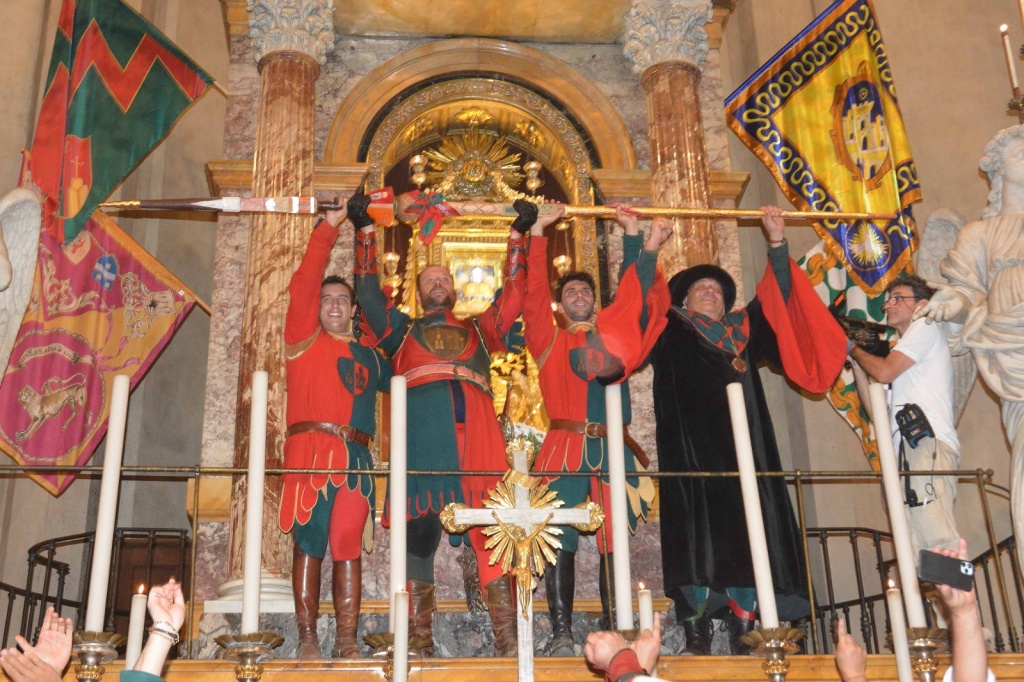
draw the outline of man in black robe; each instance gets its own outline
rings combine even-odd
[[[737,289],[729,274],[715,265],[697,265],[674,276],[670,283],[673,306],[665,329],[651,354],[659,465],[661,472],[734,472],[738,470],[725,386],[733,381],[742,383],[757,472],[782,469],[770,416],[757,368],[762,362],[780,366],[780,347],[764,308],[762,287],[746,307],[731,312]],[[709,654],[712,634],[711,618],[728,607],[733,653],[746,653],[738,638],[752,628],[756,614],[756,590],[739,479],[734,477],[665,477],[660,479],[661,529],[665,594],[674,600],[677,619],[684,625],[687,650],[697,654]],[[780,477],[758,477],[758,485],[780,619],[793,621],[810,613],[801,539],[784,478]],[[790,260],[778,208],[766,207],[763,222],[769,245],[770,266],[762,284],[769,284],[772,314],[786,313],[793,284],[799,284],[800,300],[824,315],[826,327],[831,318],[816,297],[805,277]],[[841,367],[846,339],[836,325],[824,334],[826,346],[836,345],[834,357],[812,368],[818,392],[829,386]]]

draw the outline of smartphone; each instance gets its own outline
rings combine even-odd
[[[939,584],[944,584],[963,591],[969,591],[973,588],[974,568],[971,562],[952,558],[927,550],[921,550],[919,555],[918,576],[919,580]]]

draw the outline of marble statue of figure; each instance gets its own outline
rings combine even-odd
[[[936,285],[938,290],[921,313],[933,321],[953,323],[950,345],[954,355],[970,352],[984,381],[1000,399],[1002,419],[1011,448],[1011,511],[1016,537],[1024,537],[1024,125],[1001,130],[988,144],[979,165],[988,174],[991,190],[981,219],[965,225],[939,268],[948,283]],[[1018,555],[1024,562],[1024,544],[1017,544]]]
[[[0,200],[0,382],[6,369],[25,312],[30,300],[37,256],[41,218],[41,204],[36,194],[31,190],[19,188],[10,192]]]

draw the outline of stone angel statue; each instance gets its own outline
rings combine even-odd
[[[36,264],[41,222],[41,204],[37,195],[31,190],[19,188],[11,191],[0,201],[0,382],[7,367],[23,317],[30,300]]]
[[[931,320],[962,325],[960,332],[949,337],[952,353],[970,352],[984,381],[1000,399],[1003,425],[1011,447],[1011,512],[1016,536],[1024,539],[1024,126],[1018,125],[1000,131],[988,144],[979,165],[991,181],[988,203],[979,220],[969,223],[959,232],[954,245],[940,265],[940,271],[945,279],[922,312]],[[1018,558],[1024,563],[1024,543],[1017,543]]]

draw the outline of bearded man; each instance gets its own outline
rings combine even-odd
[[[407,459],[409,469],[472,472],[506,470],[505,441],[495,415],[489,377],[490,353],[506,349],[503,340],[521,313],[526,273],[523,235],[536,219],[536,212],[525,214],[534,205],[518,200],[519,217],[512,223],[501,292],[484,314],[461,320],[452,313],[456,302],[453,275],[443,266],[429,266],[418,274],[416,299],[424,314],[414,320],[390,303],[380,288],[377,272],[375,232],[372,221],[364,212],[350,217],[359,230],[356,249],[357,298],[376,344],[391,358],[393,373],[405,375],[408,387]],[[434,557],[441,539],[440,512],[452,501],[479,508],[500,479],[493,476],[408,476],[406,510],[385,509],[387,519],[391,513],[405,513],[408,523],[407,573],[410,598],[410,650],[425,656],[433,655],[432,616],[434,609]],[[517,655],[517,630],[513,584],[498,565],[489,565],[482,528],[469,529],[466,538],[476,554],[480,583],[484,588],[499,656]],[[453,543],[461,543],[463,538],[451,536]],[[553,222],[553,216],[541,219],[542,223]]]

